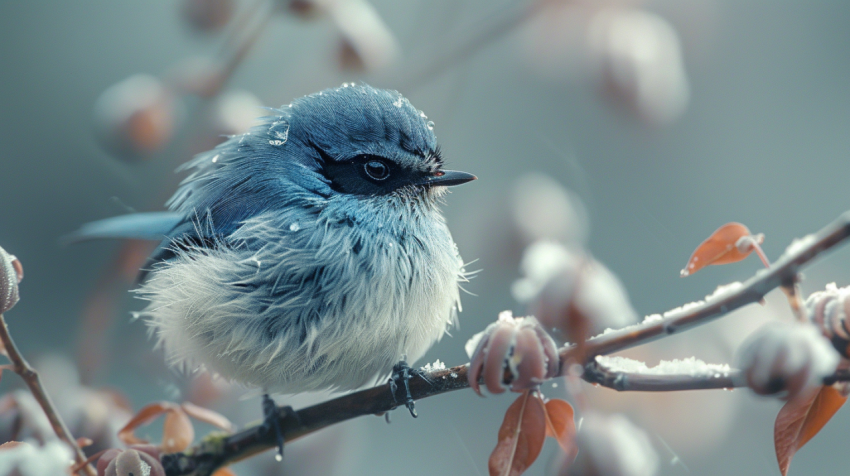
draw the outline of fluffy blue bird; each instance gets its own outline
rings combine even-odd
[[[454,324],[459,307],[459,282],[464,280],[463,263],[439,208],[447,187],[475,180],[472,174],[445,170],[431,121],[398,93],[362,85],[345,85],[298,99],[267,116],[247,133],[233,137],[182,167],[191,172],[168,203],[169,212],[133,214],[90,223],[75,234],[75,238],[139,238],[163,240],[146,267],[147,274],[137,293],[149,303],[140,315],[146,319],[171,363],[204,367],[227,378],[268,392],[291,393],[325,389],[352,390],[386,376],[403,356],[415,362]]]

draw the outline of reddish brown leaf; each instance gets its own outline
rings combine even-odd
[[[3,450],[7,450],[16,448],[19,446],[29,444],[27,443],[16,441],[9,441],[2,444],[0,444],[0,451]]]
[[[234,428],[233,424],[224,416],[216,412],[193,404],[189,402],[184,402],[181,406],[185,413],[195,419],[217,427],[228,432],[232,432]]]
[[[144,444],[148,442],[135,436],[134,430],[139,427],[147,424],[160,415],[176,407],[175,404],[168,402],[157,402],[148,405],[142,408],[118,433],[118,438],[127,445],[138,444]]]
[[[78,437],[76,440],[77,445],[81,448],[84,448],[93,444],[93,440],[89,438],[85,437]]]
[[[567,455],[572,455],[576,452],[575,441],[576,431],[574,417],[574,411],[571,405],[566,401],[557,399],[553,399],[546,402],[544,406],[546,417],[546,436],[551,437],[556,439],[561,447]]]
[[[848,397],[841,395],[833,386],[823,386],[817,394],[810,398],[800,401],[792,400],[785,404],[778,414],[775,424],[774,435],[776,452],[780,470],[783,476],[787,474],[792,458],[797,451],[816,435],[846,401]]]
[[[236,476],[234,472],[228,468],[224,467],[226,468],[221,468],[212,474],[212,476]]]
[[[540,399],[531,395],[531,391],[526,391],[508,408],[498,434],[498,442],[489,459],[489,472],[491,476],[517,476],[522,474],[537,458],[542,448],[546,433],[546,420],[544,407]]]
[[[733,263],[745,259],[751,252],[742,253],[736,246],[737,241],[742,237],[750,235],[748,228],[743,224],[732,222],[720,227],[707,239],[698,246],[691,256],[686,266],[681,272],[681,276],[684,277],[694,273],[705,266]]]
[[[166,414],[163,429],[163,437],[161,447],[164,453],[169,453],[180,452],[187,448],[192,442],[194,438],[194,431],[193,426],[187,414],[181,408],[177,407],[168,410]]]

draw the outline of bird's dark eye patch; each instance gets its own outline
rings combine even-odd
[[[330,180],[332,189],[340,193],[367,195],[378,195],[390,193],[401,187],[422,182],[425,173],[402,167],[392,160],[375,155],[363,154],[347,160],[336,161],[319,150],[323,160],[325,176]]]

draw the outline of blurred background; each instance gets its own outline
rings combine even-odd
[[[617,1],[352,0],[344,1],[183,0],[154,2],[0,2],[0,244],[25,265],[20,304],[5,316],[15,339],[41,372],[70,425],[111,445],[128,412],[154,400],[191,401],[216,409],[241,425],[259,419],[259,398],[242,399],[245,390],[201,377],[193,379],[165,367],[143,324],[130,318],[143,304],[131,295],[136,270],[150,248],[148,244],[92,243],[62,247],[59,238],[86,222],[135,210],[161,210],[182,176],[174,168],[229,135],[245,131],[266,106],[281,106],[302,95],[356,80],[400,91],[432,119],[449,166],[477,174],[479,181],[453,190],[444,209],[468,269],[481,271],[466,286],[459,326],[424,357],[454,365],[468,361],[462,345],[506,309],[524,312],[511,294],[523,248],[531,238],[581,229],[581,218],[562,213],[565,196],[580,197],[588,225],[587,248],[621,278],[639,315],[656,313],[702,298],[720,284],[748,278],[762,265],[754,258],[680,279],[679,272],[695,247],[721,224],[737,220],[766,235],[765,252],[775,260],[793,239],[817,230],[849,208],[845,192],[850,144],[850,5],[839,2],[693,0]],[[487,474],[487,461],[511,395],[480,398],[468,390],[418,402],[419,420],[397,411],[390,426],[381,418],[360,418],[288,445],[282,466],[267,452],[235,467],[238,476],[285,474]],[[624,412],[649,433],[661,460],[661,475],[779,474],[773,450],[773,420],[782,403],[740,390],[631,395],[587,388],[592,408]],[[765,320],[791,318],[783,295],[774,292],[764,306],[752,305],[708,326],[627,352],[648,362],[694,356],[714,363],[732,362],[738,344]],[[844,409],[793,459],[792,474],[834,474],[843,466],[850,411]],[[850,285],[850,253],[845,248],[808,267],[803,289],[810,293],[833,281]],[[7,375],[0,384],[6,410],[0,418],[0,439],[5,440],[28,410],[16,376]],[[550,440],[529,475],[548,475],[557,446]],[[297,408],[320,401],[324,396],[302,395],[276,399]],[[543,387],[547,397],[564,397],[564,385]]]

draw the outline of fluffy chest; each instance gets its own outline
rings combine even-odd
[[[326,388],[355,389],[388,370],[405,354],[411,362],[421,357],[455,319],[462,264],[448,230],[441,219],[417,221],[403,230],[332,221],[323,216],[276,216],[249,221],[234,237],[235,245],[213,250],[190,250],[155,272],[141,292],[152,303],[145,311],[172,360],[198,362],[232,379],[269,389],[291,392]]]

